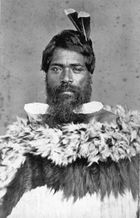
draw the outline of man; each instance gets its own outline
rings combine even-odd
[[[76,23],[77,31],[71,30],[65,30],[53,37],[53,38],[43,52],[42,63],[42,68],[45,72],[46,80],[47,104],[31,104],[24,106],[28,116],[28,122],[22,120],[9,127],[7,135],[1,138],[2,167],[1,186],[1,209],[0,214],[2,218],[5,217],[37,217],[41,218],[46,217],[75,217],[79,218],[84,217],[107,218],[117,217],[121,218],[126,217],[136,217],[136,213],[138,208],[138,176],[139,164],[138,157],[140,138],[140,115],[138,112],[127,113],[120,107],[107,111],[100,102],[90,102],[92,87],[92,76],[95,65],[95,58],[89,33],[89,27],[86,26],[83,31],[81,23],[85,23],[89,25],[89,15],[85,14],[77,16],[78,13],[72,10],[68,10],[67,15],[74,19],[73,23]]]
[[[91,97],[92,87],[92,75],[94,70],[95,64],[95,58],[92,46],[92,40],[86,41],[84,37],[80,32],[72,30],[65,30],[54,37],[46,48],[43,53],[42,64],[42,70],[44,70],[46,74],[46,84],[47,98],[47,102],[50,106],[49,112],[51,116],[49,117],[48,122],[52,121],[51,125],[74,122],[74,123],[81,122],[89,122],[89,117],[85,115],[78,115],[83,104],[89,102]],[[97,119],[113,119],[113,114],[104,110],[100,111],[100,116],[96,114]],[[77,113],[74,113],[74,110],[77,110]],[[92,117],[95,116],[92,112]]]
[[[86,114],[83,112],[83,104],[90,102],[91,95],[92,89],[92,75],[94,71],[95,65],[95,57],[94,52],[92,46],[92,42],[90,39],[86,40],[85,39],[84,35],[80,32],[72,30],[65,30],[53,37],[53,38],[45,49],[43,53],[42,62],[42,69],[45,73],[46,77],[46,82],[47,102],[49,106],[46,113],[46,123],[51,127],[55,127],[55,125],[62,124],[70,123],[71,122],[78,123],[82,122],[87,123],[93,118],[104,123],[105,121],[109,122],[117,117],[112,113],[103,109],[103,106],[98,102],[93,102],[89,104],[84,105],[85,108],[92,107],[89,114],[88,110]],[[26,109],[30,105],[26,105]],[[95,108],[98,107],[98,109]]]

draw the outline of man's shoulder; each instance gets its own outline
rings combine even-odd
[[[115,114],[112,112],[108,111],[104,109],[103,109],[99,111],[93,114],[93,115],[90,119],[91,122],[93,118],[94,119],[98,122],[104,123],[108,122],[106,123],[110,123],[116,120],[117,117],[116,114]]]

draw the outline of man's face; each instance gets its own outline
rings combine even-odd
[[[74,51],[64,49],[60,48],[57,48],[54,52],[53,57],[48,70],[46,78],[47,88],[47,94],[48,98],[47,102],[54,108],[54,113],[60,112],[58,113],[59,117],[61,112],[65,113],[65,117],[69,118],[69,114],[71,114],[74,108],[84,103],[89,101],[91,93],[91,77],[85,65],[85,58],[80,54]]]
[[[48,73],[48,82],[51,87],[54,88],[57,86],[61,85],[62,81],[72,83],[72,85],[80,87],[84,87],[87,79],[87,75],[88,73],[87,69],[85,65],[84,57],[80,54],[74,51],[67,50],[59,48],[55,50],[47,75]]]

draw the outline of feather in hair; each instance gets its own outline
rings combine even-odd
[[[78,14],[75,10],[70,8],[71,9],[65,9],[64,11],[65,13],[74,25],[77,30],[77,31],[81,32],[81,28],[80,25],[78,18]]]
[[[84,35],[86,41],[88,41],[90,38],[90,15],[86,12],[82,11],[81,10],[78,14],[75,10],[70,8],[71,9],[65,9],[64,11],[65,13],[74,25],[77,30],[78,31],[82,34]]]
[[[90,14],[87,13],[83,11],[82,11],[78,13],[78,19],[80,23],[82,32],[84,34],[86,42],[87,41],[88,41],[90,37]]]

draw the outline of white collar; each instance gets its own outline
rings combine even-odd
[[[35,103],[31,103],[25,104],[24,109],[28,116],[31,117],[38,118],[36,117],[43,115],[41,116],[48,114],[48,111],[49,105],[44,103],[40,103],[34,102]],[[103,110],[103,104],[101,102],[95,101],[91,101],[93,102],[86,103],[81,106],[81,107],[74,110],[74,113],[81,114],[89,114],[97,112],[101,110],[102,108]]]

